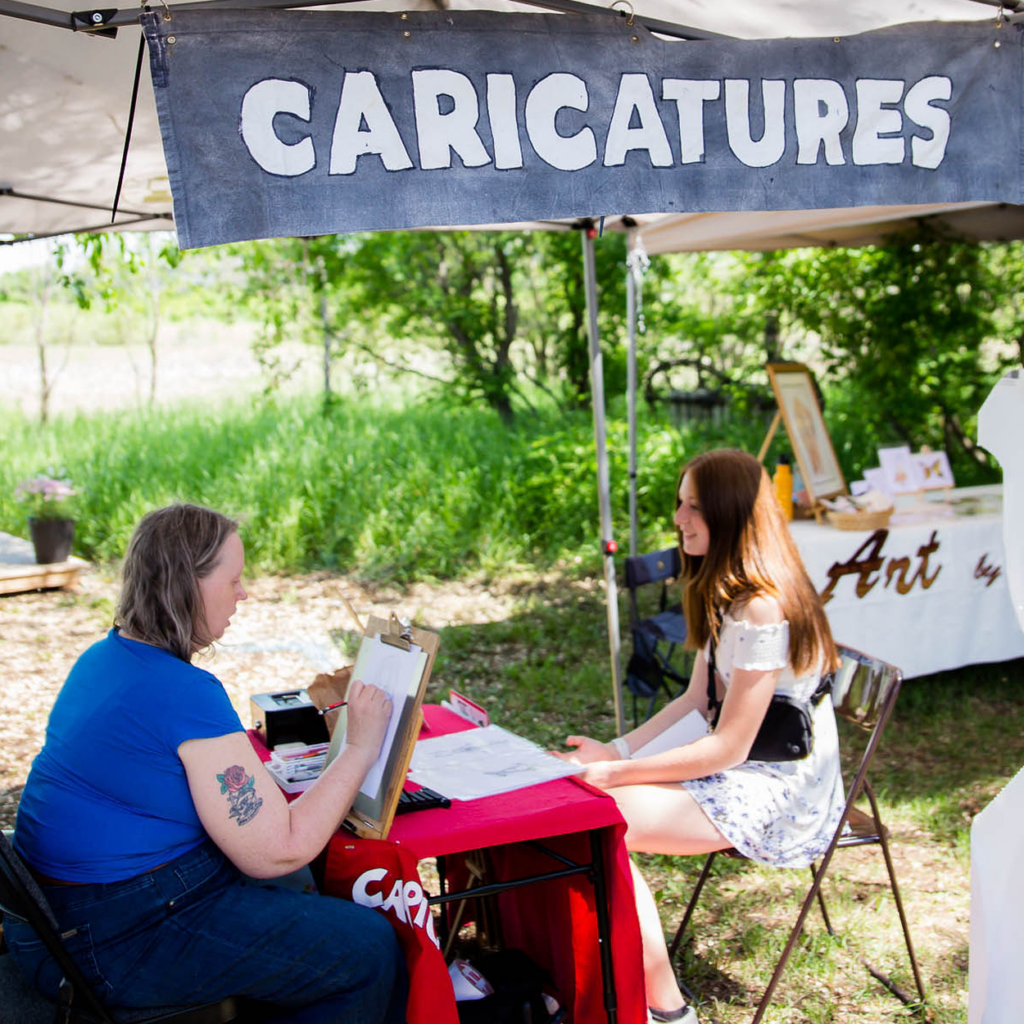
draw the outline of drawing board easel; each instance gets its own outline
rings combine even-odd
[[[847,493],[847,487],[823,419],[810,370],[803,363],[771,363],[766,366],[778,407],[758,454],[758,460],[762,463],[781,420],[785,425],[801,476],[816,519],[821,516],[820,500]]]
[[[421,707],[439,644],[439,635],[403,624],[393,612],[387,620],[373,615],[368,618],[351,678],[386,689],[392,699],[392,717],[379,759],[368,774],[345,821],[346,827],[361,837],[385,839],[390,829],[422,722]],[[327,758],[328,764],[343,749],[347,723],[346,709],[342,709],[334,730]]]

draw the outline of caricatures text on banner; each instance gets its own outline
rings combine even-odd
[[[777,209],[971,201],[1020,203],[1021,30],[1005,22],[916,24],[834,39],[665,41],[620,17],[474,12],[174,11],[171,19],[156,13],[143,16],[180,246],[188,248],[250,238],[628,214]]]

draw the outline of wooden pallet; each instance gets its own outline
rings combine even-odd
[[[69,587],[76,582],[81,571],[89,564],[75,556],[61,563],[39,564],[35,562],[34,550],[30,541],[0,531],[0,595],[25,592],[40,589]]]

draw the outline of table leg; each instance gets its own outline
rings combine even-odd
[[[595,901],[598,924],[604,1003],[609,1024],[617,1024],[617,999],[614,980],[611,947],[611,936],[604,854],[600,830],[592,829],[589,833],[592,863],[592,880],[595,892]]]
[[[449,936],[449,925],[446,905],[442,904],[436,925],[436,929],[442,951],[447,948]],[[446,880],[446,857],[442,855],[436,858],[436,865],[439,881],[439,895],[443,896],[446,892],[447,885]]]

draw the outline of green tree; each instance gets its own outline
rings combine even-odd
[[[988,458],[973,442],[975,414],[1008,361],[1008,352],[992,348],[999,329],[997,315],[1005,288],[994,272],[994,262],[987,247],[921,232],[890,244],[857,250],[838,249],[763,256],[763,264],[778,271],[766,276],[760,300],[786,310],[800,325],[818,336],[828,377],[842,390],[845,417],[855,417],[862,451],[856,452],[862,464],[879,444],[896,441],[919,447],[945,448],[952,461],[971,474],[971,467],[988,466]]]
[[[174,240],[166,233],[100,233],[78,235],[56,247],[56,254],[61,273],[60,282],[74,297],[80,307],[86,309],[98,302],[113,319],[118,335],[135,370],[129,347],[130,341],[141,337],[145,345],[149,361],[148,401],[152,405],[156,399],[159,358],[159,338],[163,317],[162,299],[166,290],[174,287],[174,273],[184,257]]]
[[[322,345],[325,369],[325,396],[331,392],[330,361],[342,352],[359,349],[396,372],[414,372],[466,401],[485,403],[509,425],[519,409],[531,408],[542,394],[563,408],[588,404],[590,387],[580,232],[449,231],[445,232],[397,232],[246,243],[231,250],[244,269],[244,297],[263,324],[259,353],[266,367],[280,378],[290,370],[279,363],[278,343],[288,337]],[[620,338],[624,309],[624,240],[621,235],[599,239],[596,250],[602,336],[612,388],[622,386]]]
[[[334,393],[333,369],[337,357],[344,348],[348,333],[347,329],[354,303],[346,287],[345,264],[355,243],[346,236],[275,239],[234,245],[227,250],[228,258],[239,261],[241,274],[236,290],[258,321],[259,329],[254,348],[271,390],[289,377],[298,366],[286,364],[281,354],[281,343],[288,340],[298,340],[320,347],[321,356],[324,409],[332,405]]]

